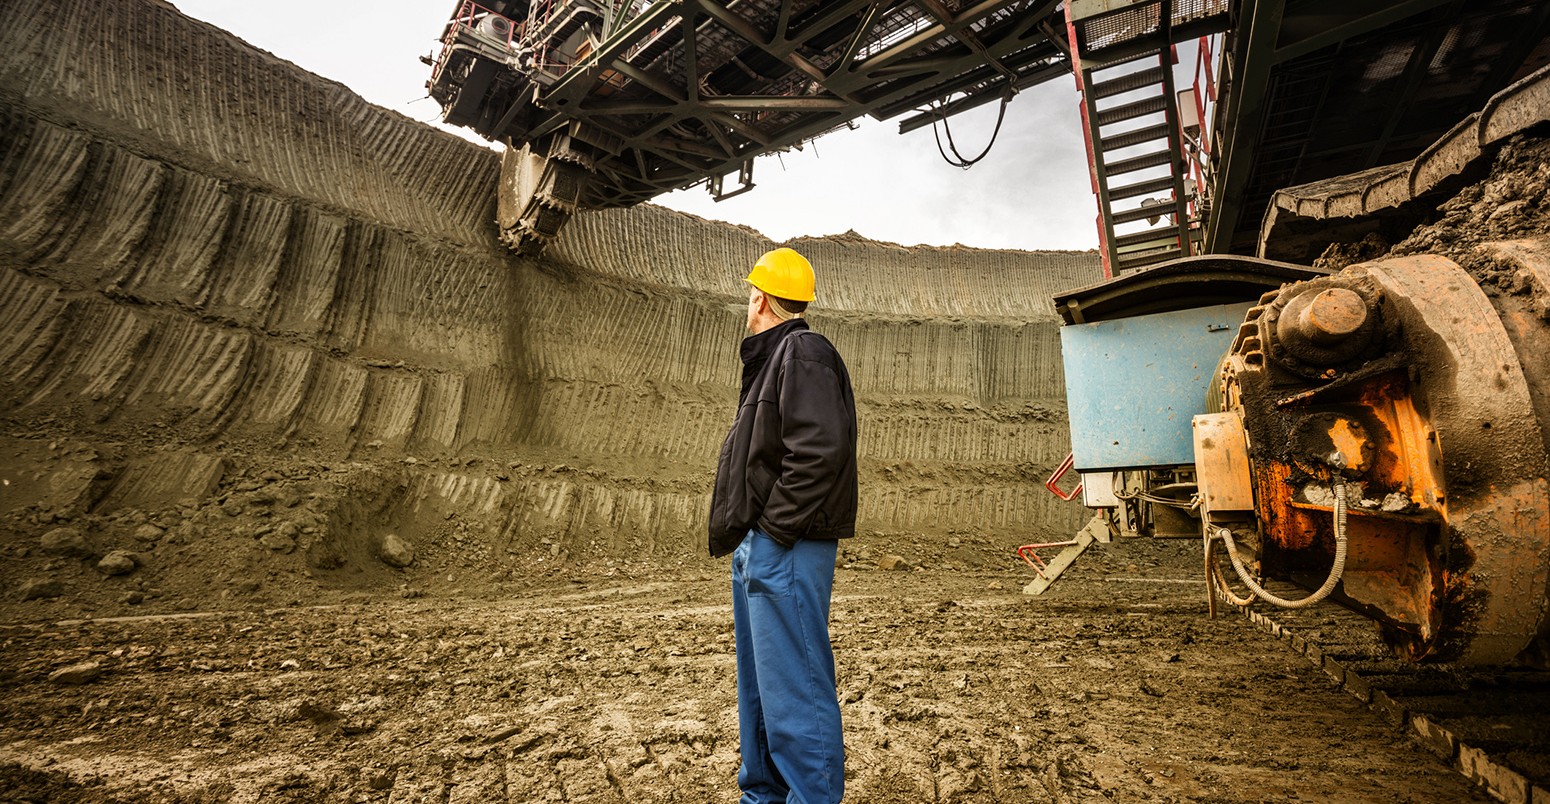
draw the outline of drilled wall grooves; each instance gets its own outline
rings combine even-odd
[[[0,44],[0,417],[21,438],[44,422],[125,461],[180,448],[262,466],[360,465],[401,481],[408,497],[393,506],[427,522],[440,512],[481,519],[494,542],[525,550],[548,538],[572,551],[680,556],[698,554],[714,458],[734,409],[745,296],[741,270],[772,244],[751,231],[650,206],[579,215],[539,264],[520,262],[500,250],[490,229],[496,163],[488,151],[364,103],[345,90],[149,0],[103,6],[81,2],[9,4]],[[897,246],[846,236],[795,240],[821,272],[813,325],[835,341],[853,372],[860,416],[864,531],[1022,533],[1069,530],[1081,513],[1037,487],[1067,450],[1054,292],[1093,280],[1094,254]],[[130,471],[104,457],[106,472]]]

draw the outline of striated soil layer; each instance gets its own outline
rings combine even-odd
[[[6,586],[58,582],[61,595],[30,593],[32,609],[130,605],[190,609],[224,593],[281,603],[337,589],[483,587],[540,562],[680,561],[698,558],[715,454],[733,413],[745,298],[741,274],[772,243],[747,230],[651,207],[580,216],[540,263],[518,261],[499,249],[493,230],[496,157],[489,151],[367,104],[349,92],[154,2],[9,4],[0,57],[0,405],[8,482],[0,514],[20,559],[0,571]],[[864,493],[860,527],[867,532],[1023,541],[1070,532],[1080,515],[1037,487],[1067,451],[1053,291],[1093,278],[1094,255],[902,247],[850,237],[793,241],[822,272],[815,327],[833,338],[852,369],[859,404]],[[106,587],[90,559],[125,550],[138,569]],[[377,560],[390,533],[416,552],[410,567],[396,570]],[[64,556],[37,541],[59,527],[85,545]]]

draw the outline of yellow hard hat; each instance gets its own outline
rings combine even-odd
[[[791,248],[782,247],[765,253],[757,262],[745,280],[768,295],[792,301],[809,302],[815,300],[815,274],[808,260]]]

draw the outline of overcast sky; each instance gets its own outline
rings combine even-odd
[[[854,231],[871,238],[899,243],[1030,249],[1084,249],[1096,247],[1096,205],[1087,178],[1074,80],[1063,76],[1022,93],[1011,102],[999,136],[988,157],[966,172],[943,162],[929,127],[903,135],[897,133],[898,119],[882,122],[862,117],[854,131],[835,131],[800,151],[761,157],[755,163],[753,192],[715,204],[702,186],[658,197],[653,202],[705,217],[751,226],[774,240]],[[171,0],[182,12],[230,31],[255,46],[347,86],[367,100],[423,122],[439,124],[439,109],[424,90],[429,70],[418,57],[432,53],[443,25],[454,12],[455,0],[393,0],[389,2],[272,0],[260,4],[236,0]],[[988,141],[996,119],[994,103],[952,119],[952,134],[966,156],[978,153]]]

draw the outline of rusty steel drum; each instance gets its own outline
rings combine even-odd
[[[1488,291],[1448,258],[1432,255],[1398,257],[1354,265],[1333,276],[1295,283],[1265,294],[1246,317],[1221,368],[1213,396],[1218,414],[1197,421],[1197,458],[1207,526],[1236,534],[1265,576],[1291,579],[1312,588],[1335,571],[1340,579],[1330,599],[1374,618],[1396,651],[1416,660],[1499,665],[1524,658],[1543,665],[1550,626],[1550,318],[1550,243],[1527,241],[1483,245],[1499,261],[1517,267],[1512,283]],[[1336,568],[1335,487],[1347,516],[1341,536],[1345,550]]]

